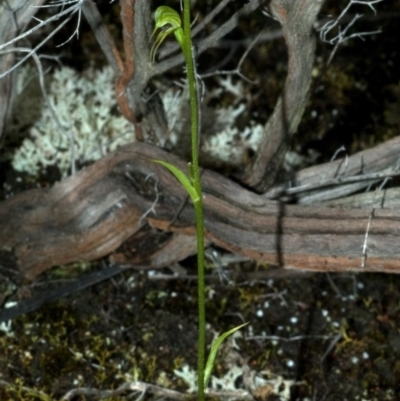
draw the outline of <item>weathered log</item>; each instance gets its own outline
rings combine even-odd
[[[368,187],[372,184],[383,183],[383,176],[389,177],[399,173],[400,137],[396,137],[365,151],[359,152],[350,157],[346,156],[331,162],[306,168],[296,173],[294,177],[288,182],[285,182],[269,190],[264,196],[267,199],[278,199],[284,197],[288,198],[302,204],[311,204],[331,201],[335,199],[341,199],[356,192]],[[374,174],[381,175],[381,178],[373,179]],[[371,202],[363,202],[366,207]],[[371,177],[367,181],[366,177]],[[352,181],[348,178],[354,178]]]
[[[36,189],[22,193],[0,204],[0,264],[6,265],[6,261],[15,260],[13,267],[29,279],[33,279],[50,267],[82,260],[94,260],[111,254],[111,260],[153,268],[162,267],[181,260],[195,252],[194,212],[185,191],[171,174],[161,166],[150,161],[152,159],[163,159],[184,169],[186,164],[177,157],[151,145],[139,143],[124,147],[49,189]],[[398,238],[400,231],[400,206],[395,209],[343,209],[318,206],[289,205],[263,198],[215,172],[205,170],[201,176],[204,189],[205,223],[207,241],[235,253],[248,256],[256,260],[289,268],[319,271],[365,271],[400,272],[400,260],[398,256]]]

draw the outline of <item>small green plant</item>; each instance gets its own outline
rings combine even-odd
[[[205,397],[205,389],[209,381],[217,352],[219,347],[226,338],[244,326],[245,324],[236,327],[220,335],[212,345],[210,354],[205,364],[205,328],[206,324],[205,313],[205,285],[204,228],[202,192],[200,177],[198,143],[199,134],[197,81],[195,71],[195,66],[192,48],[190,17],[190,0],[183,0],[183,27],[180,15],[173,9],[167,6],[158,7],[155,13],[155,27],[152,37],[160,30],[154,41],[150,54],[153,63],[158,48],[169,34],[174,33],[175,37],[180,45],[184,56],[187,72],[187,79],[189,87],[191,122],[191,162],[189,166],[189,176],[175,166],[160,160],[153,160],[168,169],[176,177],[186,190],[193,202],[196,218],[197,253],[198,275],[198,362],[197,366],[198,388],[198,400],[203,401]]]

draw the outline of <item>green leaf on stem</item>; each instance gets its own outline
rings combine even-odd
[[[214,342],[211,347],[211,348],[207,361],[204,374],[204,388],[207,388],[209,380],[210,380],[211,374],[214,364],[215,359],[219,348],[225,339],[229,336],[248,324],[249,323],[244,323],[244,324],[237,326],[226,332],[220,335]]]
[[[152,161],[156,163],[160,164],[168,169],[178,180],[186,190],[189,195],[194,203],[198,202],[200,198],[197,192],[192,184],[190,180],[180,169],[169,163],[164,161],[160,160],[153,159]]]

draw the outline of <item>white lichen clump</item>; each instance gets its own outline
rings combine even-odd
[[[51,108],[43,100],[37,99],[43,106],[39,117],[30,128],[28,136],[12,156],[12,164],[15,170],[35,175],[50,165],[57,165],[64,177],[69,174],[73,162],[80,165],[97,160],[121,145],[134,141],[134,131],[132,125],[117,112],[117,105],[114,88],[114,73],[110,67],[106,67],[101,70],[88,70],[82,75],[70,68],[64,67],[53,72],[47,92]],[[20,80],[27,80],[26,69],[20,76]],[[21,94],[25,85],[21,81],[18,86]],[[21,110],[17,105],[18,113],[29,113],[29,110]],[[13,136],[12,130],[9,135]]]
[[[207,141],[203,144],[202,149],[204,152],[222,161],[234,166],[239,166],[247,163],[248,151],[250,149],[255,153],[262,138],[263,128],[260,124],[253,124],[241,130],[234,126],[228,126],[222,131],[213,136],[209,137]]]
[[[267,389],[270,395],[274,394],[279,401],[288,401],[290,398],[290,389],[296,383],[292,380],[286,380],[282,377],[278,375],[271,375],[275,377],[266,380],[262,375],[254,371],[251,374],[253,381],[251,391],[255,393],[263,389]],[[231,368],[223,377],[219,378],[211,375],[210,387],[212,390],[219,391],[229,391],[233,393],[236,391],[243,390],[243,388],[238,387],[237,383],[244,373],[244,369],[238,366],[232,366]],[[176,369],[174,372],[175,376],[183,380],[188,385],[187,393],[193,393],[197,392],[197,373],[187,365],[184,365],[180,370]]]
[[[244,128],[240,129],[236,125],[237,119],[245,112],[251,100],[241,80],[234,82],[231,75],[224,77],[216,77],[219,87],[205,93],[201,109],[202,126],[208,126],[201,133],[201,152],[215,160],[231,166],[238,167],[246,163],[249,151],[256,152],[261,141],[264,129],[262,125],[251,121]],[[170,132],[170,140],[173,145],[179,146],[179,135],[187,134],[184,128],[188,118],[189,109],[187,107],[189,101],[187,90],[177,90],[169,89],[161,95],[168,123],[168,128]],[[232,103],[225,107],[211,107],[207,104],[211,99],[218,100],[227,93],[233,98]],[[208,121],[211,117],[212,122]]]
[[[239,331],[227,338],[223,344],[224,360],[225,365],[228,369],[222,377],[211,376],[208,388],[220,393],[229,392],[234,399],[234,393],[240,394],[244,391],[254,395],[268,392],[269,395],[274,394],[279,401],[289,401],[291,392],[290,391],[292,386],[296,384],[295,381],[284,379],[282,376],[276,375],[268,371],[257,372],[248,365],[246,359],[239,354],[240,348],[236,340],[242,337],[242,333]],[[175,376],[183,380],[188,387],[187,392],[192,393],[197,392],[197,373],[186,364],[179,369],[174,370]],[[218,337],[218,333],[215,333],[214,340]]]
[[[225,108],[221,108],[217,110],[217,124],[224,128],[214,135],[210,136],[203,142],[202,147],[203,152],[221,160],[234,166],[240,166],[246,164],[249,150],[256,152],[261,141],[264,130],[263,126],[252,121],[243,129],[239,129],[235,124],[237,119],[246,109],[246,105],[251,101],[245,89],[242,81],[233,82],[231,74],[227,76],[218,78],[220,89],[215,91],[214,96],[218,96],[225,92],[233,96],[234,100],[233,104]]]

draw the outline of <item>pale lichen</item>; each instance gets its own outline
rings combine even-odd
[[[118,146],[134,141],[134,130],[131,124],[116,111],[117,107],[114,88],[114,74],[110,66],[99,70],[91,69],[82,74],[68,67],[63,67],[55,71],[50,78],[50,82],[47,92],[47,96],[49,104],[40,99],[41,93],[35,91],[36,101],[43,105],[39,118],[34,121],[26,137],[19,148],[12,155],[12,164],[15,170],[35,175],[48,166],[56,165],[63,176],[67,176],[73,162],[81,165],[99,159],[109,152],[115,150]],[[17,107],[19,116],[31,115],[32,101]],[[28,80],[27,75],[23,69],[19,80]],[[19,133],[9,129],[8,136],[13,137]],[[20,82],[18,86],[21,91],[25,86]]]

